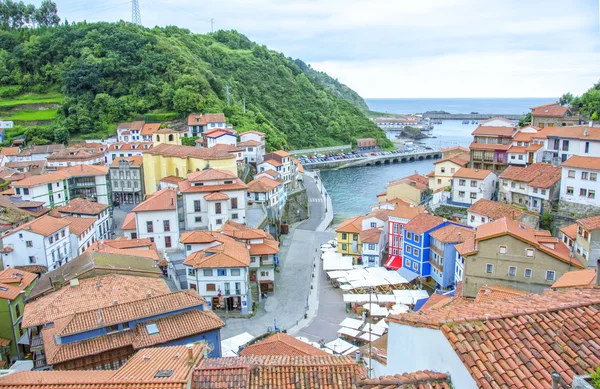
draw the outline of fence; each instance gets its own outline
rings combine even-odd
[[[352,145],[342,145],[340,146],[336,146],[320,148],[310,149],[298,150],[290,151],[288,152],[292,155],[305,155],[318,153],[335,151],[350,150],[352,149]]]

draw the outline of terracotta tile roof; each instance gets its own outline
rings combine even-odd
[[[180,238],[180,242],[184,244],[201,244],[210,243],[218,241],[218,233],[199,230],[193,230],[195,231],[190,231],[182,233]]]
[[[392,181],[388,183],[387,187],[399,185],[409,185],[414,187],[420,191],[424,191],[428,189],[428,184],[428,178],[424,176],[418,176],[423,178],[418,180],[415,180],[411,178],[409,178],[413,176],[408,176],[410,177],[407,177]],[[426,180],[427,180],[425,184],[422,179]]]
[[[457,244],[456,243],[455,248],[460,255],[463,256],[476,252],[475,247],[475,239],[469,239],[462,243]]]
[[[226,170],[221,170],[209,168],[200,171],[194,172],[187,174],[187,178],[189,181],[196,182],[208,181],[237,179],[236,175]]]
[[[360,351],[363,356],[369,358],[369,357],[377,361],[382,364],[387,366],[387,353],[388,337],[387,333],[382,336],[368,344],[366,344],[360,348]]]
[[[207,185],[195,186],[190,183],[190,181],[186,180],[179,182],[179,188],[180,192],[185,193],[193,193],[216,192],[230,190],[244,190],[248,187],[241,179],[237,178],[236,179],[232,179],[233,183],[231,184],[223,184]]]
[[[138,155],[137,156],[125,157],[118,157],[114,159],[110,165],[113,166],[119,166],[119,162],[122,160],[129,162],[131,166],[142,166],[143,164],[143,157]]]
[[[57,218],[63,221],[67,221],[69,224],[69,230],[71,234],[80,235],[92,227],[93,231],[94,222],[98,219],[87,217],[82,217],[64,216],[66,217]]]
[[[253,147],[260,146],[262,143],[258,141],[254,140],[250,139],[252,140],[242,141],[244,142],[238,142],[237,145],[239,147]]]
[[[280,175],[281,174],[272,169],[270,169],[257,173],[257,175],[263,174],[267,174],[273,177],[276,177]]]
[[[56,173],[64,174],[67,178],[76,177],[96,176],[103,175],[107,175],[109,171],[109,166],[85,165],[76,165],[68,167],[60,169]]]
[[[495,150],[506,151],[510,148],[511,144],[491,144],[472,142],[469,147],[472,150]]]
[[[463,152],[468,153],[471,151],[467,148],[462,146],[453,146],[455,147],[450,147],[442,149],[441,150],[442,153],[446,153],[452,151]]]
[[[480,289],[475,299],[475,304],[483,302],[487,302],[510,299],[515,297],[527,295],[529,293],[524,291],[498,285],[488,285],[480,288]]]
[[[121,304],[145,298],[149,291],[152,295],[168,294],[170,291],[165,281],[159,278],[129,276],[114,274],[110,274],[84,279],[79,279],[79,286],[66,286],[50,294],[41,297],[26,304],[22,322],[23,328],[31,327],[45,324],[80,312],[112,306],[115,299]]]
[[[397,374],[391,376],[383,376],[373,379],[365,379],[360,381],[356,384],[357,388],[364,389],[449,389],[453,388],[450,381],[450,377],[444,373],[438,373],[426,370],[409,373]]]
[[[492,121],[499,120],[504,122],[510,124],[516,125],[516,122],[513,120],[508,119],[500,116],[494,116],[496,117],[492,117],[486,120],[480,121],[479,124],[482,125]]]
[[[144,121],[135,121],[131,122],[124,122],[119,124],[117,128],[120,129],[137,130],[141,130],[143,127],[145,123]]]
[[[579,218],[576,222],[589,231],[593,231],[600,228],[600,216],[594,216],[586,218],[580,219]]]
[[[556,167],[545,163],[534,163],[524,168],[515,166],[510,166],[500,175],[500,179],[505,179],[524,182],[531,186],[541,188],[549,188],[559,181],[562,173],[560,167]]]
[[[525,213],[519,209],[503,203],[497,202],[492,200],[480,199],[473,204],[467,211],[473,213],[480,215],[496,220],[505,217],[515,220],[520,219]]]
[[[262,244],[250,244],[250,248],[249,251],[250,255],[271,255],[279,253],[279,243],[275,240],[269,239],[265,239]]]
[[[489,170],[479,169],[467,168],[463,167],[458,170],[453,176],[453,178],[462,178],[482,180],[484,179],[489,175],[494,173]]]
[[[83,160],[89,160],[98,158],[103,156],[105,154],[103,152],[97,151],[90,149],[78,149],[68,148],[70,149],[61,150],[53,152],[50,156],[46,157],[47,161],[60,161]]]
[[[236,135],[230,131],[229,131],[225,129],[213,129],[215,130],[208,131],[203,134],[204,137],[209,138],[217,138],[221,136],[227,135],[236,137]]]
[[[237,241],[227,236],[223,235],[219,239],[220,244],[193,253],[187,256],[184,265],[192,266],[194,269],[201,268],[220,268],[243,267],[248,267],[250,263],[250,258],[249,251],[245,244]]]
[[[73,199],[65,206],[54,208],[63,213],[80,214],[93,215],[97,215],[104,211],[108,208],[108,205],[99,203],[95,201],[91,201],[86,199],[80,198]]]
[[[177,191],[173,188],[167,187],[155,193],[150,197],[141,203],[136,206],[132,211],[133,212],[163,211],[168,210],[176,210],[177,206]]]
[[[574,376],[584,374],[600,365],[600,349],[596,340],[600,337],[600,300],[597,296],[587,301],[576,301],[561,307],[550,306],[523,312],[493,316],[483,321],[471,321],[457,322],[442,327],[442,332],[475,381],[479,388],[548,388],[552,387],[551,372],[556,371],[562,376],[558,387],[571,387]]]
[[[310,345],[287,334],[278,332],[253,344],[247,346],[243,348],[239,355],[242,356],[252,355],[263,356],[286,355],[291,356],[325,356],[329,354],[322,350]]]
[[[362,243],[379,243],[380,238],[382,233],[382,230],[377,228],[373,228],[373,229],[364,230],[360,232],[359,236]]]
[[[119,142],[108,145],[107,151],[120,151],[127,150],[129,151],[134,150],[138,151],[139,150],[143,151],[148,149],[153,146],[153,142]],[[147,148],[143,147],[145,146],[150,146]]]
[[[578,225],[579,224],[575,223],[568,226],[561,228],[560,231],[561,232],[565,235],[573,240],[577,239],[576,238],[578,227]]]
[[[544,128],[545,134],[548,138],[563,138],[572,139],[589,140],[596,141],[600,140],[600,127],[592,127],[585,125],[579,126],[552,127]]]
[[[283,183],[277,180],[274,180],[265,176],[255,179],[248,183],[248,192],[253,193],[265,193],[270,191],[282,185]]]
[[[526,149],[527,152],[534,152],[539,150],[543,148],[545,146],[541,144],[530,144]]]
[[[51,173],[47,173],[35,176],[31,176],[23,179],[19,181],[14,182],[10,185],[17,187],[29,187],[37,185],[50,183],[52,182],[61,181],[70,177],[61,171]]]
[[[174,184],[178,184],[180,182],[185,180],[185,179],[180,177],[174,176],[168,176],[160,179],[160,182],[170,183]]]
[[[121,229],[124,230],[136,230],[136,220],[135,213],[133,212],[129,212],[126,216],[125,218]]]
[[[263,239],[269,239],[269,234],[262,230],[253,228],[243,224],[237,223],[229,220],[221,227],[222,228],[218,231],[229,237],[240,240]]]
[[[194,114],[196,113],[188,115],[188,125],[204,125],[208,123],[216,122],[221,123],[225,123],[226,121],[224,113],[206,114]]]
[[[236,157],[235,156],[227,152],[211,148],[203,148],[191,146],[187,146],[171,145],[163,143],[154,147],[151,149],[147,150],[146,154],[153,155],[158,155],[170,157],[185,158],[193,158],[207,160],[231,159]]]
[[[470,239],[473,239],[475,235],[475,230],[472,229],[465,226],[459,226],[452,224],[443,227],[432,232],[430,236],[441,242],[446,243],[454,243],[463,242]]]
[[[498,220],[481,225],[477,228],[476,241],[498,237],[498,236],[509,235],[515,238],[528,243],[535,247],[536,249],[548,254],[561,261],[572,265],[579,268],[583,268],[583,266],[575,257],[571,257],[570,249],[563,243],[556,238],[550,237],[551,241],[546,239],[540,239],[540,237],[546,237],[548,233],[542,233],[533,229],[529,226],[506,218],[503,218]],[[554,248],[548,247],[547,243],[554,243]]]
[[[207,201],[221,201],[228,200],[229,198],[229,196],[227,194],[219,192],[212,192],[212,193],[205,195],[204,198]]]
[[[516,133],[515,127],[493,126],[483,126],[481,125],[475,129],[472,133],[472,135],[489,135],[493,136],[494,135],[502,137],[513,137]]]
[[[161,261],[161,257],[158,252],[154,243],[152,243],[152,248],[120,248],[105,244],[101,241],[97,241],[88,247],[85,252],[103,253],[110,254],[116,254],[122,256],[141,257],[148,258],[152,259],[157,262]],[[167,264],[166,263],[159,265],[159,266],[163,266]]]
[[[453,297],[448,295],[444,295],[439,293],[433,293],[422,306],[421,305],[420,311],[439,308],[439,307],[443,307],[446,304],[451,301]]]
[[[532,116],[537,117],[564,117],[567,112],[568,112],[570,107],[562,106],[557,102],[556,103],[545,105],[540,106],[531,108],[532,110]]]
[[[243,151],[244,150],[240,148],[235,145],[223,144],[216,144],[212,146],[212,148],[217,150],[224,151],[231,153],[238,153]]]
[[[562,163],[562,167],[570,167],[595,170],[600,170],[600,157],[588,157],[572,155],[569,159]]]
[[[552,288],[562,288],[585,287],[591,287],[595,286],[596,278],[596,269],[594,268],[581,270],[571,271],[564,274],[552,285]]]
[[[428,214],[419,214],[410,221],[403,226],[403,229],[410,231],[417,234],[422,234],[431,229],[445,222],[443,218]]]
[[[531,142],[532,140],[533,135],[536,135],[536,133],[528,132],[524,132],[521,130],[512,138],[513,142]]]
[[[362,230],[362,220],[365,218],[362,216],[359,216],[348,219],[347,219],[340,224],[336,229],[335,231],[337,232],[354,233],[360,233]]]
[[[110,380],[116,372],[109,370],[76,371],[58,370],[33,371],[20,371],[0,377],[0,385],[7,387],[15,385],[19,385],[23,388],[30,388],[61,387],[66,388],[70,385],[87,388],[91,384],[95,384],[104,383]]]
[[[148,238],[129,239],[125,237],[119,237],[111,241],[107,239],[98,242],[104,245],[119,249],[143,248],[152,249],[156,247],[155,243],[154,243]]]
[[[289,153],[283,150],[278,150],[273,152],[273,154],[275,154],[281,157],[289,157],[290,155]]]
[[[24,230],[28,231],[45,236],[49,236],[63,228],[67,227],[70,223],[69,221],[55,218],[45,215],[24,224],[6,233],[8,235]]]
[[[268,164],[272,166],[279,167],[277,166],[282,166],[282,163],[279,161],[275,159],[265,159],[263,162],[263,163]]]
[[[140,133],[140,135],[152,135],[157,132],[160,128],[161,124],[159,123],[144,123],[144,124]]]
[[[523,146],[517,146],[513,145],[508,149],[508,153],[517,154],[525,154],[527,150],[527,147]]]
[[[71,335],[128,321],[132,321],[164,314],[170,312],[194,307],[206,303],[205,299],[192,290],[184,290],[165,294],[161,294],[123,303],[114,304],[100,308],[90,310],[72,315],[66,320],[58,334],[61,336]]]
[[[7,268],[0,272],[0,299],[13,300],[33,282],[37,279],[37,274],[32,273],[22,270]]]
[[[246,131],[239,134],[241,136],[245,134],[255,134],[260,136],[264,136],[265,134],[265,133],[253,130],[249,130],[251,131]]]
[[[250,389],[269,388],[285,389],[302,388],[337,389],[356,389],[355,381],[366,377],[366,370],[349,356],[247,356],[243,357],[204,359],[199,369],[194,372],[193,381],[193,388],[197,389],[210,388],[246,388]]]
[[[392,210],[384,209],[375,209],[365,216],[365,218],[370,218],[372,217],[382,221],[387,221]]]
[[[459,154],[451,154],[446,156],[439,160],[434,162],[434,165],[445,162],[451,162],[459,166],[464,167],[470,162],[470,158],[469,154],[457,153]]]
[[[156,133],[161,134],[180,134],[185,133],[188,131],[186,130],[179,130],[167,128],[162,128],[158,130],[157,129]]]

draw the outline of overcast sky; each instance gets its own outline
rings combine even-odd
[[[257,42],[291,57],[299,58],[345,83],[365,97],[558,97],[567,90],[579,95],[600,79],[600,53],[599,0],[297,0],[140,0],[142,22],[146,26],[177,25],[198,33],[210,32],[210,19],[215,18],[215,29],[235,29]],[[123,0],[56,0],[60,16],[70,21],[131,20],[131,4]]]

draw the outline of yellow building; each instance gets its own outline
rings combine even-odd
[[[461,167],[467,167],[471,157],[467,154],[450,154],[435,162],[434,165],[434,171],[428,174],[429,182],[428,186],[430,190],[435,191],[439,189],[451,186],[453,176]]]
[[[414,205],[418,205],[425,197],[427,193],[429,180],[427,177],[417,174],[413,174],[413,175],[389,182],[386,188],[386,192],[377,195],[379,204],[380,203],[388,202],[395,199],[399,199]]]
[[[161,179],[165,177],[172,176],[183,178],[189,173],[201,170],[208,166],[215,169],[226,170],[237,175],[236,156],[226,151],[220,150],[213,148],[201,148],[189,146],[184,146],[164,144],[160,144],[145,152],[143,156],[144,178],[146,194],[151,194],[157,191],[157,187]]]
[[[155,132],[153,136],[153,142],[155,146],[162,144],[175,145],[182,145],[182,137],[187,136],[187,130],[180,131],[167,128],[162,128]]]
[[[362,224],[363,216],[359,216],[345,220],[336,230],[337,236],[337,252],[345,256],[351,256],[356,259],[360,256],[362,249],[362,245],[360,239],[360,234],[362,230]]]

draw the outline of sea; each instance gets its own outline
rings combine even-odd
[[[433,170],[433,161],[429,160],[408,163],[362,167],[337,170],[321,170],[321,175],[333,202],[334,216],[338,220],[368,213],[371,209],[371,205],[377,203],[377,194],[385,191],[385,187],[388,181],[415,173],[425,174]],[[519,114],[529,112],[529,108],[535,106],[557,101],[557,98],[500,98],[496,99],[490,98],[477,99],[473,98],[464,98],[450,99],[446,98],[416,99],[365,99],[371,110],[377,112],[400,114],[422,113],[428,111],[445,111],[451,113],[469,113],[473,112],[495,114]],[[431,134],[434,138],[425,139],[421,142],[435,148],[444,148],[458,145],[468,147],[473,138],[471,133],[478,125],[474,123],[463,124],[461,120],[445,120],[439,125],[435,125]],[[389,133],[388,136],[391,140],[397,134]]]

